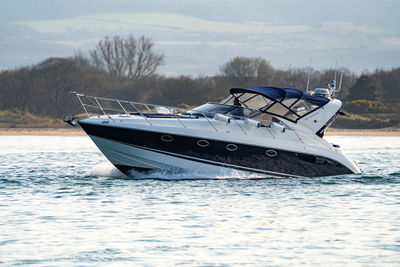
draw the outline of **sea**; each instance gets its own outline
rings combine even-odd
[[[363,174],[313,178],[244,177],[236,173],[209,175],[198,173],[154,173],[147,175],[133,174],[129,177],[122,174],[109,163],[88,137],[34,136],[0,136],[0,266],[32,265],[37,266],[289,266],[400,266],[400,137],[325,137],[331,142],[340,145],[347,155],[356,161]]]

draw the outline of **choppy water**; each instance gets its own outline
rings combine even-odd
[[[110,165],[87,137],[42,137],[0,136],[0,265],[34,264],[41,266],[145,265],[149,266],[194,265],[198,266],[245,265],[256,266],[275,265],[338,265],[392,266],[400,264],[400,137],[329,137],[333,142],[341,145],[350,157],[356,161],[363,170],[364,174],[319,178],[281,178],[249,179],[242,177],[231,179],[226,176],[206,177],[216,179],[202,179],[201,174],[172,175],[163,173],[153,174],[153,179],[134,179],[124,177]]]

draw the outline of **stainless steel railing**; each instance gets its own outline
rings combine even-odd
[[[90,117],[91,111],[94,110],[98,113],[99,112],[106,116],[111,120],[115,121],[111,115],[118,114],[123,114],[130,116],[138,114],[146,120],[149,125],[154,125],[145,114],[154,114],[159,113],[158,110],[162,109],[166,110],[185,128],[188,128],[183,121],[181,116],[189,111],[184,108],[145,103],[133,101],[122,100],[93,96],[91,96],[76,92],[69,92],[72,94],[76,95],[87,116]],[[210,126],[216,131],[218,131],[217,126],[209,117],[209,116],[213,117],[216,113],[203,112],[196,110],[196,114],[199,114],[206,119]],[[246,117],[234,116],[229,116],[229,120],[234,122],[237,127],[246,135],[248,134],[244,128],[238,123],[237,119],[242,120]]]
[[[93,109],[100,112],[114,122],[112,115],[117,114],[124,114],[128,116],[139,115],[144,118],[149,125],[154,125],[145,114],[153,114],[160,113],[156,110],[161,109],[168,110],[171,115],[185,128],[189,128],[188,127],[181,118],[182,114],[186,114],[189,110],[184,108],[145,103],[140,102],[114,99],[94,96],[91,96],[76,92],[69,92],[76,95],[87,116],[90,117],[91,109]],[[218,131],[217,125],[213,123],[209,116],[214,117],[216,113],[203,112],[196,110],[196,114],[201,114],[207,121],[210,126],[216,131]],[[235,125],[246,135],[248,135],[244,127],[241,126],[238,120],[242,121],[247,118],[240,116],[229,116],[229,120],[234,122]],[[312,136],[311,136],[316,142],[320,143],[324,146],[328,146],[325,143]],[[260,124],[266,122],[268,125],[272,122],[268,120],[257,120]],[[299,129],[293,129],[295,133],[300,141],[303,142],[296,132],[296,131],[305,132]],[[274,139],[275,138],[274,134],[266,127],[265,127]],[[285,125],[288,129],[292,129],[286,125]],[[225,114],[220,114],[225,116]]]

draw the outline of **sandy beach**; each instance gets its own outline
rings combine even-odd
[[[393,128],[373,129],[341,129],[331,128],[327,130],[326,135],[329,136],[400,136],[400,129],[398,128]]]
[[[78,136],[84,136],[86,135],[84,131],[80,128],[74,128],[70,127],[72,128],[0,128],[0,136],[19,136],[17,135],[24,136]]]
[[[86,136],[85,132],[79,128],[0,128],[0,136],[12,135],[39,136]],[[326,135],[329,136],[400,136],[400,128],[371,129],[338,129],[332,128],[327,131]]]

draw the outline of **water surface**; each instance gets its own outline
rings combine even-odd
[[[155,173],[148,179],[127,178],[112,167],[87,137],[66,137],[0,136],[0,265],[32,264],[42,266],[157,265],[163,266],[180,265],[212,266],[241,265],[257,266],[274,265],[293,266],[298,264],[341,266],[345,265],[386,266],[399,265],[400,258],[400,137],[327,137],[333,142],[341,145],[347,154],[359,164],[364,174],[316,178],[263,178],[219,176],[207,177],[197,173],[179,174]]]

